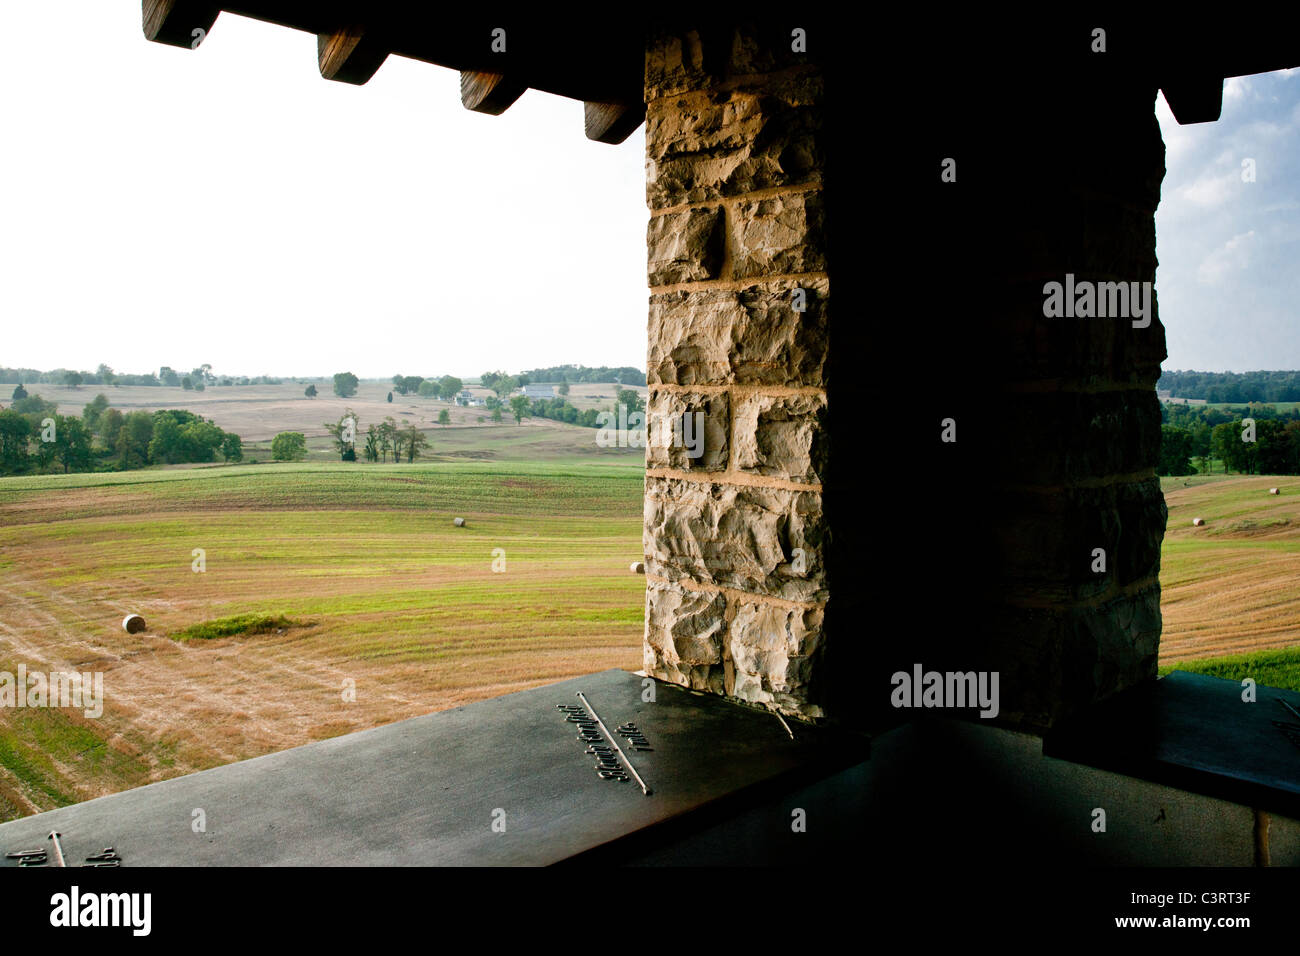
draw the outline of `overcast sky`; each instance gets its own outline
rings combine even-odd
[[[1163,368],[1240,372],[1259,369],[1300,369],[1300,69],[1227,80],[1220,121],[1179,127],[1161,96],[1156,108],[1166,146],[1166,175],[1156,216],[1158,267],[1156,285],[1160,316],[1166,328],[1168,357]],[[1255,159],[1255,182],[1243,182],[1243,159]]]
[[[216,374],[474,374],[567,363],[645,366],[647,306],[643,129],[617,147],[585,139],[582,103],[531,90],[498,118],[472,113],[460,105],[458,72],[392,56],[364,87],[324,81],[318,74],[315,36],[222,13],[201,48],[191,51],[145,42],[140,28],[140,0],[5,4],[6,54],[0,61],[0,321],[0,366],[93,368],[102,361],[125,373],[211,364]]]

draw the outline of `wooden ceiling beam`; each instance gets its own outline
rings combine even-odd
[[[1162,88],[1165,98],[1178,123],[1182,125],[1217,121],[1221,117],[1224,79],[1212,74],[1204,76],[1184,76],[1165,81]]]
[[[145,37],[151,41],[188,49],[195,49],[210,31],[221,9],[219,3],[206,0],[142,0],[142,26]]]
[[[526,85],[513,81],[506,74],[472,71],[461,71],[460,78],[462,105],[469,110],[490,115],[499,115],[511,106],[527,89]]]
[[[361,25],[348,25],[327,33],[317,33],[318,63],[321,76],[327,79],[361,86],[370,80],[387,58],[389,51],[385,42],[373,31],[368,32]]]
[[[642,97],[644,74],[644,45],[639,26],[614,29],[609,24],[580,17],[558,17],[550,13],[504,14],[488,8],[470,11],[441,5],[375,0],[220,0],[213,4],[225,12],[319,35],[333,33],[340,24],[364,23],[368,32],[378,32],[387,38],[387,53],[461,71],[503,74],[523,86],[575,99],[608,102],[632,102]],[[499,27],[508,31],[508,52],[496,52],[492,32]],[[581,55],[560,55],[558,51],[582,51]]]
[[[584,123],[587,138],[602,143],[614,145],[621,143],[643,123],[646,111],[644,102],[632,104],[606,103],[586,101],[584,105]]]

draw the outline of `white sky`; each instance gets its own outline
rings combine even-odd
[[[646,366],[646,275],[643,129],[615,148],[585,139],[581,103],[530,90],[499,118],[470,113],[460,105],[458,72],[391,56],[367,85],[356,87],[319,78],[315,36],[222,13],[202,47],[192,52],[147,42],[141,33],[139,0],[5,4],[6,49],[0,72],[0,366],[92,368],[104,361],[122,373],[212,364],[215,374],[327,375],[347,369],[363,377],[506,371],[564,363]]]
[[[314,36],[224,14],[198,51],[149,44],[140,33],[140,0],[69,0],[5,5],[8,42],[0,74],[0,366],[93,368],[102,361],[126,373],[210,363],[218,374],[469,374],[568,363],[644,366],[646,305],[643,129],[617,148],[589,142],[582,133],[582,104],[530,90],[500,118],[462,109],[457,72],[394,57],[362,88],[324,81],[317,74]],[[1300,368],[1300,70],[1227,81],[1221,121],[1180,128],[1157,99],[1168,169],[1157,214],[1157,294],[1169,346],[1165,369]],[[1257,182],[1240,182],[1240,161],[1255,158]]]

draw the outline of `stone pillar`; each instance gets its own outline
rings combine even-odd
[[[1071,712],[1155,675],[1160,626],[1158,570],[1165,509],[1155,472],[1161,417],[1153,389],[1165,351],[1153,299],[1149,322],[1139,329],[1127,318],[1049,318],[1043,313],[1045,282],[1154,282],[1154,214],[1163,173],[1163,146],[1153,112],[1156,84],[1137,44],[1122,55],[1093,54],[1085,30],[1043,34],[1001,58],[956,30],[946,45],[929,42],[921,78],[873,71],[853,34],[817,65],[817,44],[831,45],[835,28],[810,33],[810,54],[792,52],[790,27],[705,27],[653,35],[646,56],[650,424],[644,534],[647,569],[645,668],[656,677],[809,717],[827,716],[876,730],[920,715],[891,701],[891,674],[984,670],[999,674],[999,723],[1040,732]],[[694,455],[671,441],[675,422],[700,416],[702,444]],[[830,258],[840,268],[841,308],[832,328],[828,310]],[[955,420],[957,442],[942,442],[945,419]]]
[[[876,212],[898,245],[894,280],[904,307],[870,344],[901,371],[884,389],[898,446],[889,457],[893,491],[874,494],[873,520],[861,522],[862,537],[893,542],[877,581],[905,624],[881,651],[882,673],[910,668],[998,671],[1001,723],[1040,732],[1071,713],[1155,675],[1160,631],[1159,559],[1166,514],[1156,470],[1161,414],[1154,390],[1166,346],[1154,295],[1156,260],[1155,216],[1165,157],[1154,109],[1157,85],[1137,55],[1092,53],[1083,28],[1046,35],[1041,44],[997,65],[959,41],[933,52],[942,84],[938,93],[876,119],[892,141],[907,145],[890,183],[898,199]],[[1148,316],[1046,316],[1046,285],[1081,283],[1151,284]],[[945,419],[955,421],[955,442],[943,441]]]
[[[649,278],[648,425],[644,545],[647,575],[645,669],[658,678],[812,718],[826,714],[818,679],[828,587],[823,489],[827,460],[828,269],[826,259],[821,70],[784,27],[767,34],[745,27],[658,32],[648,43],[645,75]]]

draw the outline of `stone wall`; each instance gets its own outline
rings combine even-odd
[[[654,677],[808,716],[824,714],[815,687],[828,591],[823,486],[827,461],[828,281],[824,219],[822,119],[823,77],[813,58],[794,51],[790,32],[764,36],[750,27],[659,32],[648,43],[646,62],[649,322],[647,477],[644,534],[647,578],[645,668]]]

